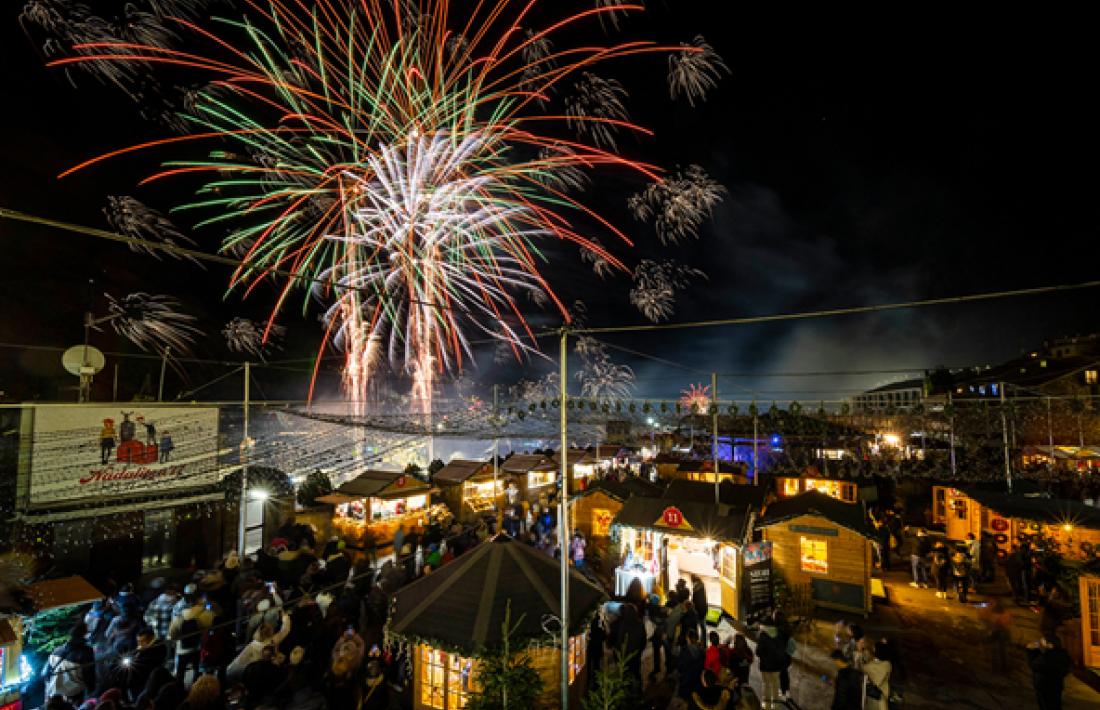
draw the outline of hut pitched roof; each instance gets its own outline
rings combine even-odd
[[[623,507],[615,517],[614,523],[637,528],[659,529],[669,529],[660,524],[667,508],[674,507],[680,510],[686,523],[691,529],[682,528],[673,532],[726,541],[740,541],[744,538],[749,515],[746,509],[738,510],[725,505],[718,505],[687,500],[676,500],[665,498],[632,497],[625,501]]]
[[[597,479],[588,484],[587,489],[580,494],[582,496],[592,492],[601,491],[613,498],[620,501],[624,501],[634,496],[651,497],[659,497],[662,493],[662,488],[658,485],[637,477],[630,477],[621,482],[608,479]]]
[[[486,462],[480,461],[458,459],[454,459],[434,474],[433,481],[449,484],[457,484],[462,483],[468,480],[477,473],[487,466]]]
[[[397,483],[399,479],[406,478],[407,486],[399,486],[408,491],[429,487],[423,481],[399,471],[366,471],[355,478],[345,482],[336,489],[335,493],[349,496],[354,499],[378,496],[388,487]]]
[[[1091,529],[1100,529],[1100,510],[1077,501],[1050,498],[1043,496],[1028,496],[988,490],[980,487],[969,487],[962,490],[965,494],[982,505],[1006,517],[1059,525],[1070,524],[1079,527]]]
[[[548,463],[552,466],[553,462],[546,459],[546,457],[540,454],[515,454],[504,460],[501,465],[501,469],[507,472],[524,474],[536,468],[540,468],[544,464]]]
[[[511,605],[511,625],[518,627],[510,642],[518,644],[546,636],[542,621],[547,615],[560,615],[560,567],[558,561],[534,548],[515,541],[505,535],[498,535],[430,574],[397,591],[388,630],[397,636],[420,639],[438,646],[471,655],[481,649],[499,644],[507,605]],[[574,570],[570,570],[570,631],[579,632],[589,616],[606,597],[602,591]]]
[[[767,490],[765,486],[742,485],[726,480],[719,483],[719,503],[734,507],[747,507],[751,510],[758,511],[762,507]],[[704,503],[714,503],[714,483],[678,479],[670,482],[664,491],[663,498],[675,500],[688,500]]]
[[[873,537],[873,532],[867,521],[864,506],[860,503],[848,503],[816,491],[808,491],[799,495],[777,501],[771,504],[766,508],[764,517],[759,521],[759,527],[765,527],[783,522],[804,515],[815,515],[826,519],[835,524],[867,537]]]

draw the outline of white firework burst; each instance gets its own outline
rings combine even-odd
[[[729,74],[730,70],[721,58],[705,40],[702,35],[697,35],[690,44],[680,43],[684,50],[670,56],[668,80],[670,96],[674,100],[682,96],[688,100],[689,105],[694,106],[696,100],[705,100],[706,93],[715,87],[723,72]]]
[[[537,380],[524,379],[509,388],[510,399],[522,401],[535,402],[559,397],[561,392],[557,373],[551,373]]]
[[[571,148],[558,142],[552,145],[540,148],[537,157],[537,165],[546,168],[535,173],[535,178],[552,189],[564,192],[570,190],[579,191],[585,189],[590,183],[590,178],[577,163],[576,152]]]
[[[213,4],[218,0],[145,0],[153,13],[159,17],[178,17],[196,19],[205,14],[209,6]]]
[[[598,251],[592,249],[582,248],[580,255],[582,262],[590,264],[595,274],[601,278],[605,278],[613,273],[614,268],[611,263],[604,258]],[[598,239],[591,240],[595,246],[603,248]]]
[[[538,35],[530,29],[525,29],[526,42],[521,52],[521,56],[524,63],[530,65],[540,64],[547,67],[553,66],[554,62],[549,59],[553,52],[553,42],[544,34]]]
[[[700,270],[671,261],[659,262],[644,259],[633,272],[633,285],[629,295],[631,303],[650,321],[657,322],[670,318],[674,311],[677,292],[686,288],[695,280],[706,279],[706,275]]]
[[[621,19],[625,17],[628,11],[623,7],[627,5],[644,5],[644,0],[594,0],[594,6],[598,9],[607,9],[608,11],[600,14],[600,21],[602,26],[611,28],[617,30]]]
[[[103,211],[110,225],[121,234],[131,238],[172,247],[188,248],[196,246],[195,242],[184,234],[170,221],[155,209],[150,208],[131,196],[108,196],[108,204]],[[132,251],[148,254],[160,260],[162,250],[174,259],[185,259],[199,266],[200,262],[190,255],[182,255],[172,251],[158,249],[153,246],[129,242],[129,246]]]
[[[635,385],[635,375],[630,367],[613,363],[608,357],[589,360],[575,375],[581,386],[581,396],[587,398],[605,402],[621,401],[630,398]]]
[[[568,125],[581,137],[590,137],[595,145],[615,151],[616,147],[615,135],[618,129],[616,123],[628,121],[628,115],[623,102],[628,93],[617,80],[603,78],[588,72],[583,72],[580,79],[574,84],[574,93],[565,99],[565,113]]]
[[[628,206],[636,219],[647,223],[652,217],[661,244],[674,244],[687,237],[698,237],[698,231],[704,221],[712,215],[714,207],[720,202],[726,191],[724,186],[710,178],[699,165],[691,165],[685,171],[672,174],[663,180],[649,185],[644,191],[628,198]]]
[[[117,300],[109,294],[104,294],[108,301],[108,319],[114,331],[147,352],[162,352],[168,347],[174,354],[189,354],[195,336],[202,333],[193,325],[195,318],[178,310],[180,304],[175,298],[165,295],[136,292]]]
[[[127,3],[123,9],[123,15],[115,28],[117,36],[127,42],[161,48],[168,48],[174,41],[178,40],[178,36],[164,25],[161,16],[157,14],[140,10],[133,3]]]
[[[227,346],[230,351],[238,353],[248,353],[263,358],[270,350],[281,348],[280,342],[287,332],[285,327],[276,324],[268,325],[240,317],[235,317],[226,324],[222,331]],[[265,341],[265,329],[267,332]]]

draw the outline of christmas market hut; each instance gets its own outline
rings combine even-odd
[[[1082,666],[1095,671],[1100,671],[1100,562],[1095,560],[1082,567],[1078,578],[1082,645]]]
[[[503,474],[494,476],[492,462],[458,459],[454,459],[433,475],[432,483],[440,489],[440,497],[456,517],[463,522],[475,522],[484,515],[489,514],[502,503],[503,489]]]
[[[809,491],[816,491],[839,500],[850,503],[861,501],[874,502],[877,498],[877,487],[873,479],[868,477],[847,478],[838,470],[822,470],[814,466],[809,466],[797,474],[776,473],[776,496],[782,499],[797,496]]]
[[[809,585],[812,598],[820,606],[865,614],[871,612],[871,543],[873,532],[866,518],[866,512],[863,503],[848,503],[817,491],[810,491],[769,504],[757,526],[765,542],[771,542],[772,572],[789,585]]]
[[[609,479],[596,479],[584,490],[577,493],[572,504],[573,509],[572,518],[574,525],[590,543],[606,548],[613,519],[621,509],[625,501],[635,496],[650,497],[659,497],[662,493],[661,487],[637,477],[631,476],[621,481]]]
[[[670,479],[713,483],[715,480],[713,459],[700,460],[693,459],[680,462],[675,472],[669,475]],[[718,461],[718,477],[720,481],[731,481],[738,484],[748,484],[747,465],[740,462]]]
[[[716,601],[722,610],[734,618],[740,618],[740,552],[751,528],[752,514],[748,505],[736,506],[670,498],[666,496],[661,498],[633,497],[627,500],[613,521],[612,537],[618,540],[620,565],[615,570],[615,595],[622,595],[634,579],[638,579],[646,592],[662,596],[682,578],[690,584],[694,577],[703,581],[709,602]]]
[[[1100,548],[1100,510],[1077,501],[1050,498],[1040,493],[1013,494],[980,486],[961,488],[936,485],[933,489],[933,520],[943,525],[947,539],[962,541],[972,532],[979,540],[984,532],[992,537],[999,558],[1003,558],[1016,547],[1021,538],[1029,538],[1037,548],[1052,544],[1063,557],[1071,559],[1090,559],[1095,549]]]
[[[617,448],[611,447],[604,447],[603,452],[606,455],[602,458],[594,451],[572,449],[568,451],[566,460],[571,481],[570,485],[571,491],[584,491],[600,471],[610,468]],[[561,451],[554,454],[550,459],[559,470],[561,465]]]
[[[560,616],[560,565],[554,558],[501,534],[396,592],[386,632],[388,641],[407,644],[413,673],[413,708],[448,710],[464,707],[470,694],[476,690],[477,655],[487,649],[499,648],[503,640],[502,628],[507,614],[510,625],[516,629],[507,640],[515,652],[528,654],[542,679],[544,688],[538,707],[560,708],[560,639],[548,633],[543,620]],[[569,648],[570,706],[576,706],[585,688],[586,634],[591,618],[605,599],[603,592],[576,571],[570,570]]]
[[[389,544],[398,528],[406,529],[426,525],[431,517],[443,511],[430,508],[430,496],[435,490],[427,483],[403,472],[383,471],[366,471],[339,486],[333,493],[316,498],[317,502],[333,505],[333,531],[350,543],[364,546]]]
[[[500,468],[508,477],[508,483],[513,483],[518,490],[518,498],[531,504],[547,505],[554,495],[560,467],[555,461],[541,454],[512,454],[500,464]]]

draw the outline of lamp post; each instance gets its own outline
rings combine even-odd
[[[560,333],[559,371],[560,383],[560,442],[561,486],[559,500],[559,519],[558,523],[560,555],[560,615],[561,633],[560,664],[561,708],[567,710],[569,703],[569,556],[568,547],[568,486],[567,397],[567,381],[568,330],[563,327]]]
[[[720,502],[718,436],[718,406],[717,375],[713,371],[711,374],[712,404],[712,459],[714,478],[714,486],[715,502],[716,506]]]

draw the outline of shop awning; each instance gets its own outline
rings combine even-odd
[[[103,598],[104,594],[79,575],[57,579],[47,580],[30,585],[27,591],[27,595],[33,603],[36,611],[41,611],[92,602]]]
[[[67,511],[20,514],[16,519],[26,524],[52,523],[87,518],[100,517],[128,512],[160,510],[167,508],[174,508],[191,504],[226,500],[224,492],[204,494],[154,500],[139,501],[111,506],[90,507]]]
[[[448,484],[459,484],[471,479],[476,474],[487,467],[491,476],[492,465],[482,461],[454,459],[434,474],[432,478],[433,482]]]
[[[331,505],[339,505],[351,502],[357,500],[361,500],[361,498],[346,495],[338,493],[332,493],[318,497],[314,500],[319,503]]]

